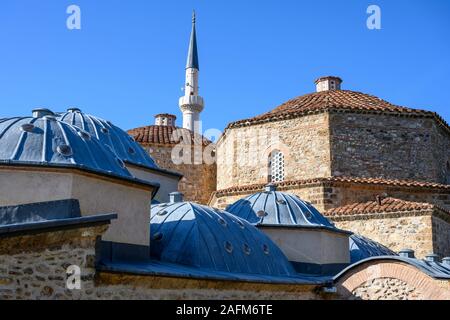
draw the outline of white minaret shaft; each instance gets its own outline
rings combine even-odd
[[[199,88],[198,84],[199,80],[199,66],[196,33],[196,21],[195,12],[193,13],[192,28],[186,68],[185,95],[179,99],[179,105],[183,115],[183,128],[199,133],[201,128],[200,121],[200,114],[204,108],[204,103],[203,99],[199,94]]]

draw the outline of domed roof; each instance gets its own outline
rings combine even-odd
[[[397,256],[397,254],[388,248],[379,243],[367,238],[357,234],[350,235],[349,242],[350,253],[351,259],[351,264],[356,262],[370,257],[381,256],[388,256],[390,255]]]
[[[295,271],[279,248],[264,234],[248,223],[226,212],[190,202],[176,202],[164,204],[152,205],[151,228],[151,240],[150,245],[152,258],[166,262],[225,272],[249,274],[260,274],[278,276],[294,275]]]
[[[135,180],[126,168],[122,160],[105,147],[96,139],[91,138],[89,134],[69,124],[58,121],[54,116],[45,116],[40,118],[28,117],[20,117],[0,119],[0,163],[4,164],[25,165],[36,165],[54,167],[76,167],[97,172]]]
[[[139,143],[148,144],[152,144],[175,145],[184,142],[194,145],[201,145],[206,146],[212,143],[211,141],[199,134],[197,134],[187,129],[174,126],[164,125],[150,125],[129,130],[128,133],[131,136]]]
[[[247,221],[253,224],[262,225],[274,225],[316,227],[335,228],[332,223],[328,220],[316,209],[309,203],[300,199],[295,195],[276,191],[275,185],[269,185],[264,192],[259,192],[241,199],[227,207],[226,211]]]
[[[110,122],[102,119],[82,112],[76,108],[72,108],[59,115],[57,119],[75,126],[87,132],[94,137],[107,146],[121,159],[126,162],[136,165],[151,168],[158,168],[154,161],[144,149],[129,135],[124,131]]]
[[[433,112],[416,109],[407,108],[390,103],[375,96],[359,92],[346,90],[328,90],[326,91],[316,92],[300,96],[290,100],[282,104],[276,108],[264,114],[248,119],[240,120],[229,124],[227,128],[237,127],[280,119],[283,119],[308,113],[332,109],[359,111],[372,111],[392,113],[397,114],[422,115],[434,115]]]

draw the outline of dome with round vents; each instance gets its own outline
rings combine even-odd
[[[279,248],[263,233],[247,222],[224,211],[189,202],[173,202],[163,204],[153,205],[150,225],[151,231],[151,240],[150,245],[152,258],[160,261],[190,266],[215,271],[248,274],[257,274],[277,276],[295,275],[295,271]]]
[[[112,150],[119,158],[128,163],[153,169],[157,169],[158,167],[155,162],[145,150],[129,135],[124,131],[110,122],[94,116],[83,113],[80,109],[72,108],[67,110],[65,113],[59,114],[58,119],[62,121],[75,126],[98,140]]]
[[[0,164],[7,165],[19,165],[57,167],[74,167],[99,173],[117,176],[123,178],[135,180],[125,166],[124,162],[97,140],[90,135],[74,126],[57,120],[54,116],[49,115],[41,117],[20,117],[0,119]]]
[[[300,199],[297,195],[276,191],[275,185],[268,185],[264,191],[253,194],[237,201],[226,208],[226,210],[234,215],[247,221],[255,225],[276,225],[314,227],[322,227],[335,229],[334,225],[327,219],[315,208],[309,203]]]

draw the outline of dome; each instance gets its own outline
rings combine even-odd
[[[40,118],[28,117],[20,117],[0,119],[0,164],[31,165],[53,167],[75,167],[134,180],[122,161],[96,139],[92,139],[90,135],[83,131],[66,123],[58,121],[54,116],[45,116]]]
[[[174,202],[152,206],[152,213],[150,226],[151,230],[151,240],[150,245],[152,258],[165,262],[173,263],[216,271],[247,274],[260,274],[276,276],[294,275],[295,271],[279,248],[264,234],[248,223],[224,211],[189,202]]]
[[[91,115],[86,114],[76,108],[72,108],[59,115],[57,119],[75,126],[87,132],[107,146],[121,159],[126,162],[136,165],[154,169],[158,168],[154,161],[142,147],[129,135],[124,131],[110,122]]]
[[[302,200],[295,195],[276,191],[275,185],[269,185],[264,192],[256,193],[239,200],[226,208],[226,211],[255,225],[281,225],[313,227],[322,227],[335,229],[334,225],[329,221],[316,209],[309,203]]]
[[[388,248],[384,246],[379,243],[367,238],[356,234],[350,235],[349,242],[350,253],[351,259],[351,264],[356,262],[370,257],[381,256],[391,256],[389,255],[397,256],[397,254]]]
[[[239,127],[244,126],[300,116],[301,115],[333,109],[338,110],[360,111],[369,112],[378,112],[396,114],[403,114],[421,116],[433,116],[433,112],[399,106],[391,103],[375,96],[355,91],[345,90],[325,90],[327,91],[316,92],[303,95],[292,99],[284,103],[270,111],[252,118],[236,121],[229,124],[227,128]]]

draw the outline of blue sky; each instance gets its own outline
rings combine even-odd
[[[33,107],[42,106],[61,112],[70,106],[76,106],[89,113],[103,117],[126,129],[153,123],[154,113],[169,112],[181,117],[177,103],[182,91],[192,9],[197,11],[200,64],[200,92],[207,102],[202,116],[205,128],[223,129],[229,122],[263,113],[293,97],[314,91],[313,79],[325,75],[337,75],[344,79],[343,88],[373,94],[399,105],[436,111],[450,122],[450,79],[450,0],[424,0],[369,1],[361,0],[332,1],[266,0],[166,0],[162,1],[144,0],[39,0],[2,0],[0,4],[0,116],[28,115]],[[369,30],[366,26],[366,9],[371,4],[379,5],[382,12],[382,30]],[[82,30],[66,29],[66,9],[72,3],[81,7]]]

